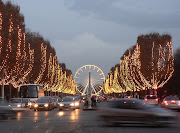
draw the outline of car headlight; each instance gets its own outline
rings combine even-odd
[[[31,106],[32,105],[31,101],[29,104],[28,102],[28,106]]]
[[[70,106],[74,106],[74,103],[71,103]]]
[[[38,107],[38,104],[35,104],[34,107]]]
[[[65,105],[60,103],[59,106],[63,106]]]
[[[79,106],[79,102],[77,102],[76,101],[75,106]]]
[[[43,105],[46,107],[48,107],[48,104]]]
[[[18,103],[17,107],[21,107],[20,103],[19,105]]]

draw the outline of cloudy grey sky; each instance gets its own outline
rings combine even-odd
[[[39,32],[46,39],[50,40],[51,44],[56,50],[59,62],[63,62],[66,63],[67,68],[72,70],[73,74],[76,72],[79,67],[89,64],[93,64],[101,68],[104,72],[106,76],[110,71],[111,67],[118,63],[125,50],[129,48],[135,44],[137,40],[137,36],[141,34],[146,34],[151,32],[168,33],[172,36],[174,49],[180,47],[180,0],[10,0],[21,7],[21,12],[25,17],[26,28],[30,29],[34,32]]]

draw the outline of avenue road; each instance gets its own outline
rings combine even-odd
[[[114,127],[116,126],[103,126],[98,118],[98,111],[94,110],[88,111],[84,111],[82,108],[74,110],[67,110],[59,111],[57,108],[51,111],[39,111],[37,112],[33,110],[30,110],[22,112],[18,112],[17,117],[16,119],[2,120],[0,120],[0,132],[3,133],[60,133],[93,133],[141,133],[179,133],[180,131],[180,112],[178,116],[179,122],[177,123],[179,124],[174,127],[153,127],[141,125],[129,125]]]

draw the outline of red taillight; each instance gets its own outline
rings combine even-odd
[[[168,102],[166,101],[163,102],[165,103],[163,104],[168,105]]]
[[[171,103],[175,103],[175,100],[171,100]]]
[[[164,101],[164,103],[167,103],[167,101]]]
[[[147,98],[144,100],[147,101]]]

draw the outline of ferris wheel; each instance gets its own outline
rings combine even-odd
[[[98,95],[102,90],[102,85],[105,79],[105,76],[102,70],[98,67],[94,65],[85,65],[81,67],[80,67],[75,74],[74,79],[75,82],[77,87],[78,92],[80,92],[82,96],[83,95],[87,94],[87,90],[89,87],[90,85],[91,93],[92,94]],[[90,79],[88,78],[90,77]],[[90,73],[90,76],[89,75]]]

